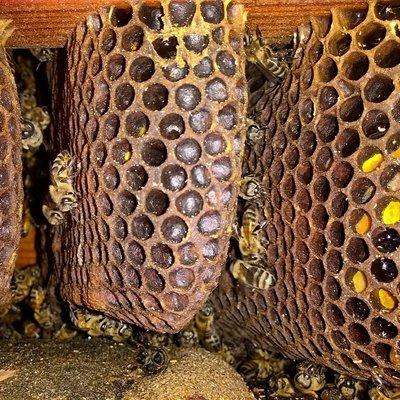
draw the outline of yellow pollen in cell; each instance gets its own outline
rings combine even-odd
[[[365,213],[356,224],[355,229],[357,233],[363,235],[370,231],[372,220],[371,222],[371,217],[366,213]]]
[[[141,137],[145,135],[147,131],[147,127],[146,126],[142,126],[139,128],[138,135],[140,137]]]
[[[379,289],[378,294],[379,301],[382,307],[388,310],[393,310],[396,306],[396,301],[392,294],[384,289]]]
[[[129,161],[131,159],[132,155],[133,154],[129,151],[125,153],[124,158],[125,162]]]
[[[365,275],[362,271],[357,271],[354,275],[352,279],[354,290],[356,293],[360,293],[364,291],[366,289],[367,285],[367,281]]]
[[[383,161],[383,155],[380,153],[378,153],[373,155],[362,163],[362,167],[361,167],[363,172],[368,173],[372,172],[380,166]]]
[[[396,200],[394,200],[389,202],[387,206],[383,209],[382,214],[382,222],[387,225],[395,224],[399,222],[400,222],[400,201]]]
[[[391,155],[395,158],[400,158],[400,148],[399,146],[396,150],[391,153]]]

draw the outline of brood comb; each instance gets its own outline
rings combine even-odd
[[[0,25],[0,314],[6,311],[11,303],[11,294],[10,285],[15,263],[17,249],[20,237],[22,208],[22,161],[21,156],[22,142],[20,126],[20,112],[17,91],[12,71],[9,65],[6,51],[4,47],[7,39],[12,32],[8,21],[1,20]]]
[[[53,144],[55,152],[68,149],[79,165],[73,184],[79,198],[78,207],[62,226],[55,228],[53,246],[62,297],[71,304],[97,310],[115,318],[160,331],[175,331],[187,324],[215,287],[225,262],[240,173],[243,139],[242,133],[247,99],[243,53],[244,15],[242,6],[216,0],[192,1],[173,0],[160,2],[134,3],[130,10],[104,9],[79,25],[68,42],[66,61],[59,62],[56,88],[59,92]]]
[[[254,174],[260,177],[266,190],[263,208],[267,224],[262,230],[266,238],[266,255],[269,268],[275,271],[276,282],[267,292],[235,282],[227,271],[213,297],[218,327],[227,339],[241,343],[245,337],[263,346],[272,346],[291,358],[307,359],[355,377],[369,378],[400,385],[399,301],[400,275],[400,191],[400,108],[399,85],[400,59],[400,27],[395,8],[379,3],[359,12],[333,12],[332,18],[317,19],[300,29],[291,70],[271,100],[260,99],[254,106],[259,126],[266,126],[264,139],[245,149],[244,175]]]

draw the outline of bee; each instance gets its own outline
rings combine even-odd
[[[179,332],[176,336],[176,340],[177,344],[179,347],[188,348],[196,347],[199,343],[199,337],[197,331],[194,326],[195,325],[192,325],[188,327]]]
[[[320,396],[321,400],[344,400],[344,398],[341,393],[339,389],[333,384],[328,384],[324,389],[321,394]]]
[[[48,126],[50,123],[50,117],[49,113],[42,107],[36,106],[27,110],[23,113],[24,117],[25,117],[37,125],[41,131],[41,132],[45,130]]]
[[[38,124],[29,120],[23,117],[21,122],[22,138],[22,145],[23,149],[28,150],[39,148],[43,141],[43,135],[41,130]]]
[[[52,49],[46,48],[32,48],[30,50],[33,56],[40,62],[48,62],[54,59],[54,52]]]
[[[45,290],[41,287],[37,285],[35,285],[31,290],[29,295],[28,302],[29,305],[32,309],[35,312],[40,310],[45,302],[46,294]]]
[[[230,271],[233,277],[240,282],[251,287],[260,289],[264,290],[268,290],[275,282],[275,278],[273,274],[265,269],[259,259],[249,259],[245,260],[236,260],[232,262],[230,267]]]
[[[36,265],[34,266],[22,269],[16,269],[13,276],[11,285],[12,291],[13,303],[15,304],[20,302],[28,297],[32,287],[38,283],[39,283],[41,276],[39,266]]]
[[[284,78],[288,71],[288,66],[286,62],[278,57],[273,51],[271,47],[266,44],[260,29],[257,27],[255,38],[248,28],[245,37],[245,50],[247,61],[255,65],[266,78],[270,81],[277,84]]]
[[[147,374],[154,374],[159,373],[165,370],[168,366],[170,359],[168,352],[165,348],[158,347],[151,347],[153,346],[146,347],[142,346],[139,351],[137,357],[137,361]]]
[[[64,221],[64,215],[61,211],[50,208],[48,205],[44,204],[42,207],[42,212],[44,216],[50,224],[56,226],[62,224]]]
[[[391,389],[385,388],[382,386],[377,386],[379,387],[374,387],[368,391],[371,400],[399,400],[400,398],[400,390],[398,389]]]
[[[262,224],[260,224],[260,212],[259,207],[256,203],[251,203],[245,210],[242,217],[242,225],[240,229],[239,240],[239,247],[241,254],[245,257],[252,257],[256,256],[265,252],[264,247],[260,241],[259,237],[259,233],[262,228]]]
[[[172,339],[170,335],[164,333],[152,332],[143,330],[139,330],[141,331],[136,332],[136,340],[141,344],[145,346],[158,347],[165,347],[169,346],[172,342]]]
[[[110,318],[104,317],[100,321],[99,326],[100,330],[104,336],[109,337],[118,342],[123,342],[127,340],[132,336],[133,332],[132,328],[128,325],[119,321],[114,320]]]
[[[249,143],[250,144],[254,144],[262,140],[265,134],[264,127],[261,127],[254,119],[248,118],[247,121],[247,126],[246,137]]]
[[[23,333],[25,337],[35,339],[39,339],[41,336],[41,329],[38,325],[31,321],[24,321],[23,324]]]
[[[35,107],[37,106],[36,98],[34,94],[32,89],[25,89],[19,96],[20,103],[22,114],[23,116],[28,110],[32,110]]]
[[[239,194],[239,196],[245,200],[249,201],[258,199],[263,193],[262,185],[260,179],[256,175],[250,174],[251,175],[244,176],[241,180]]]
[[[15,340],[17,340],[22,338],[22,336],[19,332],[15,330],[11,324],[0,324],[0,339]]]
[[[64,183],[60,183],[58,186],[52,185],[49,186],[49,193],[52,200],[57,208],[64,213],[71,211],[78,207],[76,194],[75,194],[71,184]]]
[[[316,398],[318,397],[316,392],[324,388],[326,383],[325,368],[314,364],[309,362],[302,362],[297,365],[297,372],[294,377],[294,384],[296,389],[305,394],[309,394]]]
[[[201,341],[205,349],[211,352],[217,352],[221,351],[222,347],[221,337],[217,333],[214,329],[211,328],[211,329],[205,332],[204,333]]]
[[[279,373],[272,376],[269,380],[270,397],[278,397],[291,398],[295,394],[295,390],[289,376],[283,373]]]
[[[58,154],[53,163],[51,169],[51,176],[53,186],[58,186],[61,184],[72,184],[74,159],[71,155],[67,150],[63,150],[60,154]]]
[[[64,322],[60,328],[60,329],[55,332],[53,336],[55,339],[63,341],[69,340],[76,336],[77,332],[76,330],[70,329]]]
[[[343,375],[340,375],[337,382],[337,387],[344,400],[356,400],[360,399],[360,395],[364,392],[364,386],[362,382],[348,377]]]
[[[200,311],[196,314],[195,319],[195,326],[197,330],[198,334],[200,338],[204,337],[204,334],[212,330],[212,326],[214,321],[214,309],[212,305],[208,303],[206,303]]]
[[[223,358],[225,362],[233,366],[234,365],[236,361],[234,356],[232,352],[228,347],[228,346],[223,343],[221,345],[221,349],[219,350],[217,354],[218,354]]]

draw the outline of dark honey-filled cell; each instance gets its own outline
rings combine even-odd
[[[300,28],[297,36],[300,42],[291,55],[293,61],[286,76],[274,91],[264,91],[254,85],[249,84],[250,106],[249,115],[253,115],[266,136],[246,144],[243,165],[243,176],[256,175],[265,185],[261,202],[260,232],[257,237],[265,248],[265,263],[260,266],[276,276],[276,282],[266,290],[235,280],[227,270],[212,297],[218,329],[228,343],[238,346],[246,339],[266,348],[274,348],[291,358],[306,359],[359,378],[372,379],[377,376],[396,387],[400,385],[400,365],[390,353],[399,340],[400,322],[398,315],[400,279],[400,202],[397,195],[400,184],[398,161],[400,157],[400,102],[396,87],[396,77],[400,72],[400,49],[399,34],[392,28],[393,20],[372,4],[361,11],[334,11],[332,18],[316,19]]]
[[[66,223],[54,229],[55,274],[60,283],[62,297],[69,303],[99,311],[112,317],[158,331],[175,331],[185,326],[204,303],[215,286],[226,259],[230,227],[235,207],[239,181],[246,106],[246,92],[237,97],[235,90],[244,79],[244,49],[241,41],[231,41],[232,36],[242,37],[244,33],[244,7],[217,0],[201,1],[183,1],[169,0],[161,2],[132,2],[132,11],[127,14],[116,8],[103,9],[76,28],[68,42],[66,59],[61,54],[54,66],[54,94],[55,125],[53,141],[54,153],[67,149],[79,164],[84,148],[90,155],[91,164],[83,163],[73,182],[80,200],[73,217],[66,217]],[[227,33],[218,44],[213,40],[214,29],[221,29]],[[88,128],[80,114],[90,116],[92,134],[87,134]],[[79,256],[92,250],[94,255],[90,260]],[[93,207],[83,207],[83,201],[88,201]],[[81,85],[76,76],[89,83]],[[89,86],[89,92],[82,93],[83,87]]]

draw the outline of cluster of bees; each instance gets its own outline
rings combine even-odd
[[[50,200],[43,204],[42,211],[48,222],[52,225],[60,225],[64,220],[65,214],[73,210],[77,207],[77,197],[73,185],[74,170],[75,164],[74,159],[68,151],[64,150],[56,157],[51,168],[51,183],[49,187],[49,194]]]

